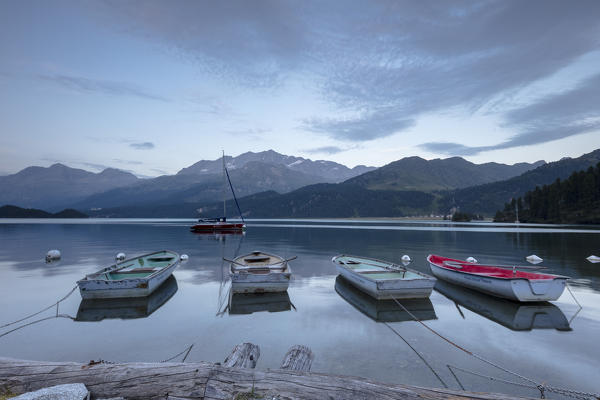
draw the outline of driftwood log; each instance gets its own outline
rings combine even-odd
[[[25,361],[5,358],[0,358],[0,394],[19,394],[58,384],[71,383],[84,383],[94,398],[123,397],[127,399],[218,399],[247,398],[308,399],[440,399],[478,399],[482,400],[517,399],[506,395],[464,392],[445,389],[429,389],[406,385],[378,383],[367,379],[318,373],[310,373],[285,370],[273,370],[261,371],[243,368],[231,368],[206,362],[190,363],[131,363],[121,364]]]

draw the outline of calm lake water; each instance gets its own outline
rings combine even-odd
[[[186,360],[222,362],[234,345],[247,341],[260,345],[259,369],[277,368],[290,345],[305,344],[316,353],[312,371],[360,376],[382,381],[478,391],[491,391],[539,397],[539,390],[490,380],[483,375],[521,384],[525,382],[459,351],[412,319],[393,302],[374,302],[337,277],[331,257],[340,253],[369,256],[398,262],[404,253],[413,258],[412,268],[429,273],[425,258],[430,252],[461,259],[474,255],[480,262],[523,265],[527,255],[536,254],[544,259],[549,272],[571,276],[570,286],[582,310],[567,290],[557,302],[532,305],[520,305],[471,292],[455,286],[439,284],[428,301],[406,303],[409,310],[442,335],[486,359],[531,378],[556,386],[591,392],[600,392],[600,264],[589,263],[585,258],[592,254],[600,255],[600,227],[492,224],[488,223],[458,224],[440,222],[383,220],[249,220],[246,235],[193,234],[187,230],[193,220],[101,220],[67,221],[1,220],[0,225],[0,325],[16,320],[50,305],[67,294],[84,275],[111,264],[119,251],[131,256],[167,248],[190,257],[149,300],[92,304],[83,303],[77,290],[59,305],[59,319],[54,308],[26,321],[0,329],[0,356],[39,360],[87,362],[100,359],[117,362],[166,360],[194,344]],[[291,265],[293,276],[287,295],[240,296],[229,299],[226,265],[221,260],[259,249],[288,257],[299,256]],[[60,249],[64,258],[49,265],[43,261],[47,250]],[[553,393],[547,393],[549,398],[561,398]]]

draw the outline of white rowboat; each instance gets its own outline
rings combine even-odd
[[[286,259],[279,256],[259,251],[254,252],[237,257],[230,263],[231,287],[233,293],[254,293],[277,292],[284,292],[288,289],[291,276],[291,270]]]
[[[121,261],[115,264],[88,275],[77,282],[81,295],[83,299],[113,298],[142,297],[148,296],[164,282],[173,272],[179,264],[179,255],[175,252],[164,250]]]
[[[338,272],[355,286],[376,299],[388,299],[425,298],[429,297],[435,284],[435,278],[415,270],[389,262],[370,258],[345,255],[339,255],[332,258],[332,262],[336,265]]]

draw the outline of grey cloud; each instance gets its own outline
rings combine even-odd
[[[154,149],[155,145],[151,142],[141,142],[139,143],[133,143],[129,144],[129,146],[137,150],[147,150]]]
[[[130,160],[117,159],[113,159],[113,161],[121,164],[132,165],[140,165],[144,164],[142,161]]]
[[[337,154],[346,151],[346,150],[337,146],[325,146],[321,147],[313,148],[302,150],[306,153],[313,154],[323,154],[321,153],[330,154]]]
[[[269,86],[279,84],[283,78],[300,76],[303,84],[316,86],[324,98],[345,110],[367,116],[350,120],[339,120],[318,116],[306,122],[306,128],[337,139],[350,141],[371,140],[392,134],[408,127],[421,115],[455,107],[474,111],[512,95],[521,89],[570,65],[579,58],[600,48],[600,1],[582,0],[575,5],[559,0],[490,0],[477,2],[456,0],[443,2],[387,0],[372,2],[327,2],[319,1],[287,2],[277,0],[212,2],[180,0],[175,8],[168,2],[150,0],[142,2],[107,1],[107,21],[119,29],[159,42],[196,63],[200,69],[238,84],[250,86]],[[375,114],[380,120],[368,119]]]
[[[303,127],[314,132],[323,133],[327,135],[340,140],[357,141],[371,140],[388,136],[406,129],[414,125],[414,120],[402,118],[392,112],[378,112],[357,118],[340,120],[316,119],[305,120]]]
[[[131,84],[123,82],[112,81],[91,79],[82,77],[54,74],[56,75],[39,75],[38,78],[58,85],[68,89],[86,93],[99,93],[117,96],[131,96],[146,99],[167,102],[168,99],[148,92],[141,88]]]
[[[571,136],[600,130],[600,110],[598,106],[600,102],[600,73],[585,80],[573,89],[544,98],[525,107],[513,110],[505,114],[505,127],[516,131],[517,133],[506,141],[495,145],[485,146],[467,146],[456,143],[437,142],[425,143],[419,146],[426,150],[439,153],[455,155],[472,155],[487,151],[537,144],[560,139]]]

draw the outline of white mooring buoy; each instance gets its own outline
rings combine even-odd
[[[406,262],[410,262],[411,260],[411,258],[407,255],[406,254],[402,256],[401,259],[402,261]]]
[[[586,258],[589,262],[594,263],[599,263],[600,261],[600,257],[599,257],[595,255],[592,255]]]
[[[465,260],[470,263],[476,263],[478,262],[476,258],[475,260],[475,258],[470,256],[471,257],[469,257]]]
[[[115,260],[116,260],[120,261],[125,259],[126,257],[125,253],[121,252],[119,253],[115,256]]]
[[[187,261],[189,258],[187,254],[183,254],[180,256],[180,260],[183,261]]]
[[[543,259],[538,256],[534,254],[531,255],[526,257],[526,259],[529,263],[536,264],[537,264],[543,261]]]
[[[45,258],[47,262],[52,262],[50,261],[58,260],[61,258],[61,254],[59,250],[55,249],[48,251]]]

